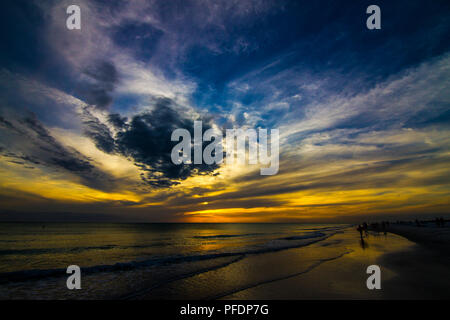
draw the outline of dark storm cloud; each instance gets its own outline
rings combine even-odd
[[[89,161],[77,158],[72,156],[62,158],[52,157],[51,159],[51,163],[55,165],[63,168],[69,171],[74,172],[89,172],[94,168]]]
[[[55,151],[60,154],[64,154],[64,148],[51,136],[49,132],[39,121],[34,114],[31,115],[23,119],[22,122],[24,124],[35,133],[40,140],[43,141]]]
[[[15,152],[6,151],[6,149],[0,147],[0,155],[1,153],[4,157],[12,159],[17,159],[15,160],[10,160],[10,162],[19,163],[23,164],[30,163],[37,164],[35,165],[41,164],[39,160],[33,157],[28,156],[26,155],[22,155],[14,153]]]
[[[119,114],[109,114],[108,117],[108,122],[112,125],[117,129],[124,129],[127,125],[127,120],[129,120],[125,117],[123,117]]]
[[[83,108],[83,115],[84,131],[85,135],[93,140],[97,148],[107,153],[115,153],[115,142],[109,129],[106,125],[102,123],[95,117],[89,112],[87,108]]]
[[[58,171],[63,170],[75,176],[83,184],[90,187],[101,190],[109,191],[114,188],[114,179],[106,173],[98,169],[93,163],[91,159],[83,155],[74,149],[64,146],[55,139],[33,113],[24,118],[17,120],[7,120],[2,117],[0,120],[3,128],[0,143],[7,145],[2,148],[2,155],[15,163],[29,167],[29,164],[38,165]]]
[[[175,129],[182,128],[189,130],[193,139],[194,121],[183,116],[175,111],[172,100],[163,97],[155,103],[154,110],[136,115],[131,119],[129,123],[125,123],[125,119],[116,114],[110,115],[108,120],[121,129],[114,137],[108,127],[90,114],[90,121],[85,121],[87,135],[91,138],[99,149],[109,153],[118,153],[132,160],[141,171],[141,178],[145,183],[155,187],[169,187],[191,176],[212,174],[219,165],[193,164],[174,165],[171,159],[171,152],[174,145],[179,142],[171,142],[171,134]],[[207,124],[203,122],[203,130],[210,129]]]
[[[13,125],[11,124],[12,123],[6,120],[2,117],[0,115],[0,125],[1,125],[10,129],[14,129]]]
[[[87,79],[79,85],[78,92],[86,103],[103,109],[109,106],[113,100],[112,96],[115,86],[118,82],[118,73],[115,67],[111,62],[105,61],[99,61],[94,63],[85,69],[83,73]]]
[[[15,126],[9,121],[5,119],[1,116],[0,117],[0,127],[7,129],[19,134],[24,134],[24,132]]]

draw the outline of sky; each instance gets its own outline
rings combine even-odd
[[[3,2],[0,14],[0,221],[234,222],[353,222],[438,216],[450,214],[450,3],[446,1],[327,1],[241,0],[101,1],[93,0],[47,1],[20,0]],[[259,128],[280,129],[280,166],[277,175],[262,176],[257,165],[175,165],[170,160],[172,130],[179,128],[191,130],[195,120],[203,121],[204,129]],[[67,6],[77,4],[81,10],[81,30],[66,29]],[[381,30],[368,30],[366,8],[374,3],[381,8]]]

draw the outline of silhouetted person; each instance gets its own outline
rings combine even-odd
[[[365,250],[365,249],[367,246],[365,241],[361,238],[360,240],[360,244],[363,250]]]
[[[362,241],[363,235],[363,227],[360,225],[358,225],[357,230],[360,234],[361,239]]]

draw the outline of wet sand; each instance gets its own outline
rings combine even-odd
[[[448,257],[436,251],[410,241],[403,237],[392,233],[380,234],[372,232],[361,242],[359,235],[352,227],[323,241],[304,247],[263,254],[251,255],[225,267],[176,281],[135,298],[140,299],[308,299],[415,299],[450,298],[450,278],[447,274],[450,270]],[[369,276],[366,272],[367,267],[373,263],[381,267],[381,290],[367,290],[366,281]]]

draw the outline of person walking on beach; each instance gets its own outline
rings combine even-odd
[[[361,239],[363,238],[363,232],[364,228],[360,225],[358,225],[357,230],[358,231],[359,231]]]

